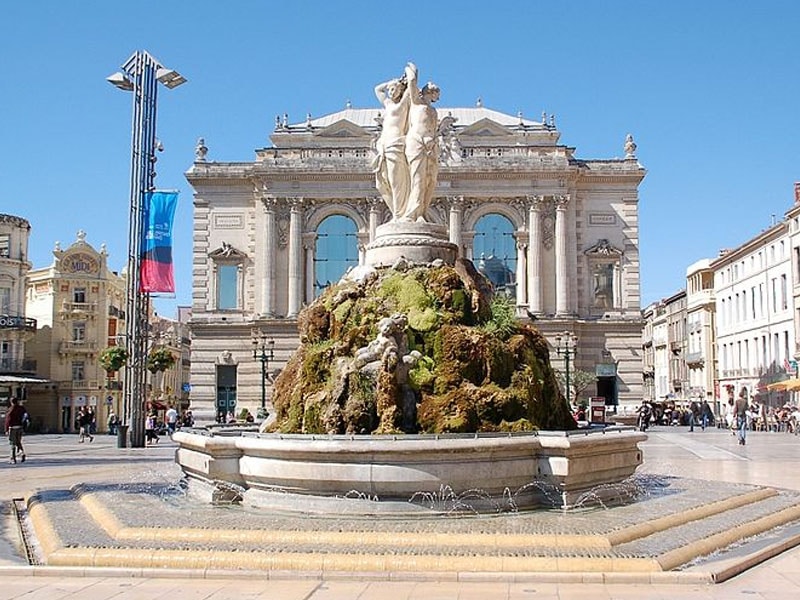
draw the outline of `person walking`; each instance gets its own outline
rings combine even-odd
[[[738,441],[739,445],[746,445],[746,436],[748,425],[748,404],[747,391],[746,387],[742,387],[740,391],[739,395],[734,404],[733,411],[733,415],[736,426],[738,437]]]
[[[155,430],[156,426],[156,413],[157,412],[153,411],[147,415],[145,422],[145,441],[146,445],[152,443],[150,442],[157,444],[159,440],[158,435]]]
[[[26,412],[17,398],[13,397],[10,399],[11,407],[6,415],[5,426],[11,448],[11,453],[10,464],[16,464],[17,460],[17,452],[19,451],[21,462],[25,462],[26,457],[22,443],[22,437],[24,428],[23,423]]]
[[[178,419],[178,413],[174,406],[170,406],[166,412],[165,417],[169,436],[175,433],[177,425]]]
[[[85,407],[81,407],[79,411],[77,420],[79,428],[79,443],[84,443],[85,438],[89,437],[89,442],[92,443],[94,438],[90,430],[91,425],[94,419],[93,413],[89,412]]]

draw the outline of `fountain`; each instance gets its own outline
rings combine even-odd
[[[480,511],[497,505],[497,500],[513,494],[515,507],[526,508],[542,505],[570,506],[586,490],[628,478],[642,461],[637,444],[646,436],[622,427],[579,430],[556,383],[546,340],[534,327],[515,320],[515,308],[506,297],[495,296],[489,283],[448,239],[445,227],[424,220],[434,194],[438,165],[436,101],[440,90],[433,84],[417,87],[417,68],[409,62],[403,76],[375,87],[385,111],[374,166],[377,188],[392,213],[391,221],[378,227],[365,252],[365,263],[351,270],[298,316],[301,345],[276,381],[273,398],[277,418],[262,432],[198,431],[176,433],[177,460],[193,486],[215,500],[239,497],[251,504],[302,506],[303,510],[387,512],[420,510],[410,499],[446,489],[457,495],[477,489],[486,501],[475,504]],[[542,494],[534,480],[557,492]],[[357,502],[354,498],[369,497],[379,502]]]

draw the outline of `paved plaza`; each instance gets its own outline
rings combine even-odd
[[[113,569],[28,567],[15,546],[13,523],[6,510],[6,529],[0,548],[0,582],[3,598],[171,598],[268,598],[321,600],[326,599],[464,598],[671,598],[726,598],[800,598],[800,548],[790,550],[723,583],[715,585],[689,582],[669,583],[662,577],[659,583],[646,583],[642,578],[613,583],[599,574],[538,574],[524,580],[499,574],[494,582],[483,573],[482,581],[430,581],[425,573],[405,575],[405,581],[386,580],[385,574],[365,573],[327,577],[323,580],[313,574],[288,571],[236,576],[202,571],[153,571],[121,568]],[[684,428],[654,428],[644,446],[644,463],[638,472],[660,476],[688,478],[703,481],[758,485],[800,491],[800,437],[779,433],[750,433],[747,446],[740,447],[728,431],[712,429],[690,433]],[[96,436],[93,443],[78,444],[76,436],[48,435],[25,438],[28,461],[20,465],[0,464],[3,501],[23,497],[34,490],[63,489],[79,484],[162,482],[167,485],[178,480],[180,473],[173,461],[174,445],[164,437],[158,446],[140,449],[119,449],[111,436]]]

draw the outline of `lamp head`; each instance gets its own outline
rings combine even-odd
[[[134,85],[132,81],[128,77],[128,76],[121,72],[117,72],[107,77],[107,81],[119,89],[126,91],[133,91]]]
[[[159,67],[156,72],[156,78],[160,83],[164,84],[167,88],[172,89],[181,85],[187,81],[183,76],[176,71],[163,67]]]

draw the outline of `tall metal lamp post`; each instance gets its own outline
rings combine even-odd
[[[106,79],[117,88],[133,93],[132,140],[127,270],[126,335],[129,357],[125,367],[125,378],[121,434],[118,439],[118,445],[124,448],[126,441],[125,433],[129,430],[131,447],[145,447],[143,411],[146,391],[147,330],[150,300],[149,293],[140,292],[142,235],[145,225],[145,194],[152,191],[155,175],[155,151],[162,148],[156,138],[157,86],[161,83],[171,89],[185,83],[186,79],[175,71],[164,67],[146,51],[137,51],[122,65],[121,70]]]
[[[556,343],[555,348],[556,352],[559,357],[563,357],[565,369],[565,381],[566,399],[569,405],[571,402],[570,379],[570,361],[576,356],[577,346],[577,337],[572,333],[568,331],[555,336]]]
[[[267,419],[266,400],[266,391],[267,371],[270,361],[274,360],[274,347],[275,341],[271,338],[267,339],[267,335],[261,334],[260,337],[255,337],[252,339],[253,349],[253,359],[261,362],[261,404],[257,415],[259,419]]]

